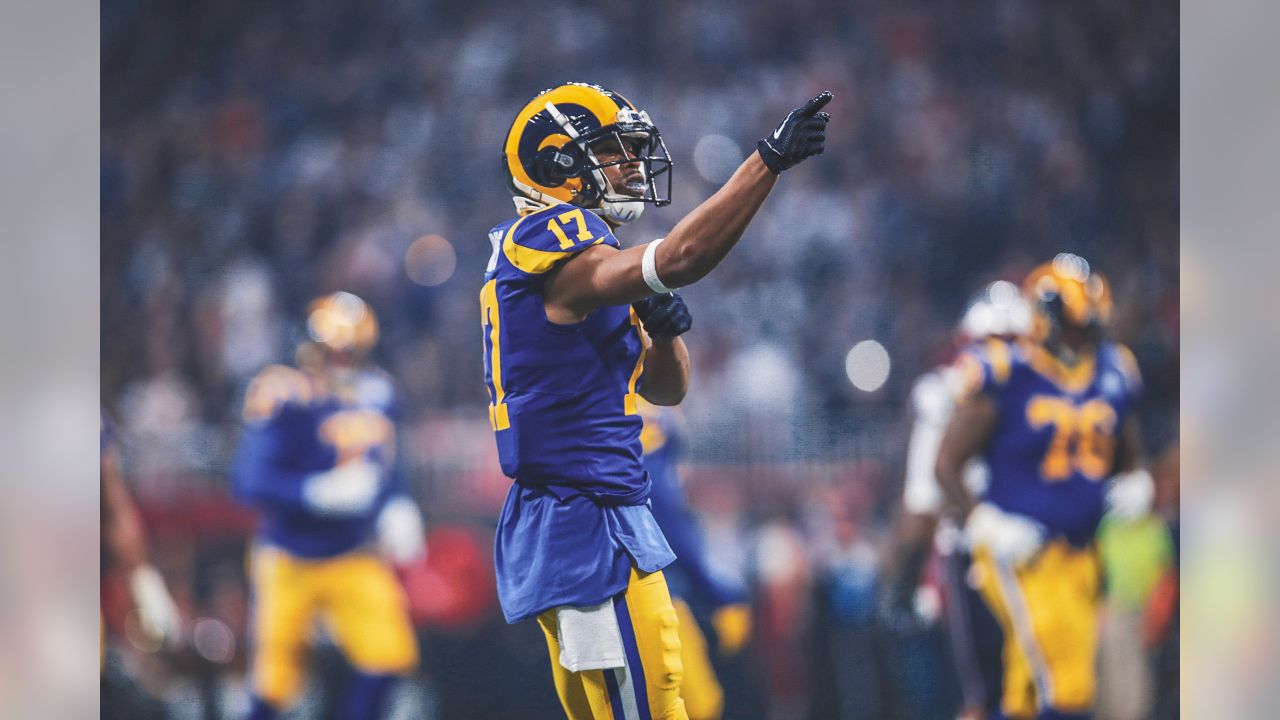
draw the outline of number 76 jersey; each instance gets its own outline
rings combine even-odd
[[[984,456],[990,470],[990,483],[984,499],[1005,510],[1031,517],[1046,527],[1051,537],[1063,537],[1079,548],[1091,543],[1104,511],[1105,481],[1113,474],[1118,436],[1141,393],[1141,380],[1135,359],[1127,347],[1102,341],[1093,356],[1085,358],[1069,369],[1038,344],[1023,340],[1012,343],[993,339],[968,349],[958,361],[968,394],[985,393],[996,403],[998,417]]]
[[[636,407],[645,351],[637,317],[629,305],[599,308],[578,324],[556,325],[546,318],[543,289],[547,273],[577,253],[598,244],[620,247],[607,224],[594,214],[567,204],[558,204],[496,226],[489,235],[493,248],[480,298],[486,385],[490,396],[489,417],[496,436],[502,471],[524,486],[571,487],[592,495],[626,496],[644,485],[640,437],[643,424]]]

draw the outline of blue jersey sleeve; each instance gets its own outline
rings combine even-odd
[[[607,223],[590,211],[562,203],[525,216],[508,227],[502,239],[501,250],[508,263],[526,276],[539,276],[576,254],[594,245],[606,245],[616,248],[621,247]]]
[[[302,495],[302,487],[310,473],[283,469],[280,458],[285,443],[279,423],[267,421],[248,424],[242,434],[231,465],[231,484],[233,497],[241,503],[271,510],[289,513],[303,513],[307,510]]]
[[[962,352],[954,364],[960,375],[959,399],[964,399],[978,394],[997,395],[1006,385],[1011,374],[1013,359],[1013,350],[1007,342],[997,339],[992,339],[972,345]]]
[[[1130,403],[1137,403],[1141,398],[1144,387],[1143,381],[1137,360],[1131,350],[1123,345],[1117,343],[1109,345],[1109,356],[1110,364],[1115,370],[1123,385],[1123,393]]]
[[[304,375],[297,369],[281,365],[272,365],[264,369],[249,383],[245,396],[242,413],[245,425],[231,464],[231,485],[233,497],[242,503],[268,509],[292,513],[305,511],[302,495],[302,486],[309,473],[286,469],[283,461],[290,444],[283,416],[310,399],[310,386]]]

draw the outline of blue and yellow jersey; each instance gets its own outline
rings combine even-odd
[[[259,540],[302,558],[329,558],[355,549],[373,540],[377,515],[388,499],[404,491],[395,462],[394,390],[389,378],[378,370],[361,370],[337,392],[323,392],[299,369],[273,364],[257,374],[247,389],[243,413],[244,427],[231,468],[232,491],[237,499],[260,510]],[[314,512],[303,500],[303,485],[310,476],[335,468],[339,463],[362,457],[384,466],[388,473],[378,499],[363,515],[338,517]]]
[[[558,605],[596,604],[627,587],[631,564],[648,573],[667,565],[673,556],[645,503],[650,489],[641,460],[641,419],[636,409],[646,347],[638,319],[629,305],[598,308],[580,323],[556,325],[546,317],[543,287],[548,272],[577,253],[596,245],[620,246],[607,224],[594,214],[571,205],[557,204],[500,224],[489,232],[493,249],[480,298],[485,379],[491,402],[488,410],[504,474],[516,480],[500,519],[495,549],[500,601],[510,623]]]
[[[580,323],[564,326],[551,323],[545,313],[542,288],[547,272],[574,254],[598,244],[620,247],[606,223],[590,212],[568,205],[556,205],[500,225],[490,232],[495,251],[481,292],[485,377],[491,400],[490,416],[504,473],[526,486],[565,486],[603,494],[633,493],[642,478],[639,436],[642,423],[636,411],[637,388],[643,368],[644,348],[637,317],[628,305],[600,308]]]
[[[966,393],[986,393],[996,403],[998,418],[985,454],[991,480],[984,499],[1005,510],[1029,516],[1044,525],[1052,536],[1061,536],[1079,548],[1091,543],[1104,511],[1105,480],[1112,476],[1118,435],[1141,394],[1141,378],[1132,352],[1120,345],[1104,341],[1092,356],[1069,369],[1038,344],[1025,341],[1010,343],[992,339],[971,348],[962,355],[958,365],[965,378]]]
[[[641,400],[639,407],[645,425],[641,434],[644,465],[650,474],[653,485],[651,497],[652,511],[678,559],[664,570],[672,596],[686,599],[696,614],[704,616],[725,605],[743,602],[748,598],[745,589],[722,578],[711,569],[704,539],[695,514],[688,503],[678,471],[678,463],[684,448],[684,426],[678,411],[650,404]]]

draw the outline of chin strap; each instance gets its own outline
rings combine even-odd
[[[551,206],[550,204],[520,196],[513,196],[512,199],[518,214],[521,217],[538,212]]]

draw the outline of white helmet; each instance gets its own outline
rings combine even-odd
[[[1015,284],[1000,279],[989,284],[970,299],[962,316],[959,327],[960,332],[972,341],[995,336],[1011,337],[1025,334],[1030,329],[1031,309]]]

